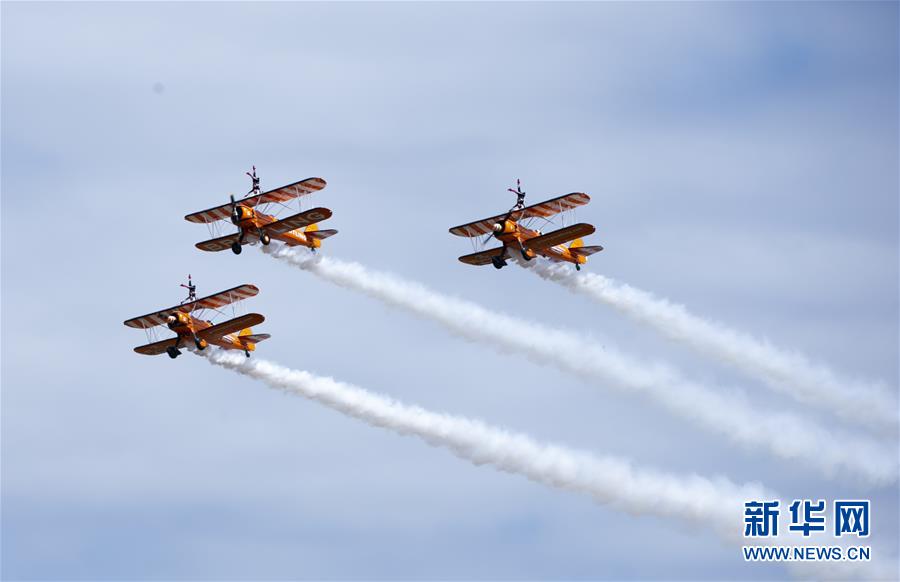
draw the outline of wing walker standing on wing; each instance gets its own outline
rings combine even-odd
[[[260,193],[260,179],[257,177],[255,165],[252,165],[252,172],[246,172],[246,175],[250,177],[252,181],[252,187],[247,196],[251,195],[251,194],[255,195]]]
[[[188,284],[181,284],[180,286],[188,290],[188,297],[182,301],[182,304],[196,300],[196,286],[192,283],[191,276],[189,273],[188,278]]]

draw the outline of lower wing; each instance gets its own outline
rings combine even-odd
[[[233,234],[201,242],[196,244],[196,248],[206,251],[215,252],[226,250],[231,248],[233,244],[239,240],[239,232]],[[242,244],[246,244],[257,241],[258,236],[254,231],[247,229],[245,233]]]
[[[133,349],[137,353],[147,355],[159,355],[166,352],[167,348],[175,346],[178,338],[176,337],[136,347]]]
[[[459,261],[467,264],[479,266],[491,264],[493,257],[502,257],[505,251],[504,247],[498,247],[459,257]]]

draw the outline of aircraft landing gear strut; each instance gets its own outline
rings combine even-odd
[[[242,245],[244,238],[244,232],[242,228],[238,240],[232,243],[231,248],[232,252],[237,255],[241,254],[242,250]]]
[[[176,340],[176,343],[172,346],[167,346],[166,351],[167,355],[172,359],[176,358],[182,353],[179,349],[181,341],[181,337],[180,334]]]

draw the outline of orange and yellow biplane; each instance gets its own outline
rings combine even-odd
[[[603,250],[601,246],[584,246],[582,238],[593,233],[595,229],[592,225],[584,223],[573,224],[544,234],[540,230],[529,228],[532,219],[545,219],[569,211],[590,201],[590,197],[583,193],[572,193],[529,206],[524,205],[525,194],[519,185],[516,190],[508,189],[518,196],[518,203],[505,214],[499,215],[451,228],[449,232],[458,236],[473,238],[488,235],[481,243],[483,247],[492,237],[501,242],[501,246],[458,257],[461,262],[473,265],[483,265],[492,264],[497,270],[506,265],[513,252],[519,253],[524,260],[529,261],[540,255],[554,261],[571,262],[579,270],[590,255]]]
[[[244,244],[254,244],[258,241],[267,246],[275,238],[291,246],[302,245],[314,250],[320,247],[322,240],[336,234],[337,230],[318,230],[318,223],[332,217],[332,212],[326,208],[314,208],[280,219],[264,212],[271,205],[279,205],[286,209],[286,202],[317,192],[325,187],[326,181],[320,178],[309,178],[260,194],[254,168],[252,196],[236,201],[232,194],[230,203],[184,216],[188,222],[209,224],[229,220],[238,228],[238,232],[198,243],[194,246],[202,250],[216,252],[230,248],[236,254],[240,254]]]
[[[262,323],[265,318],[258,313],[250,313],[216,324],[204,318],[204,309],[221,313],[221,308],[258,294],[259,290],[255,285],[246,284],[199,299],[195,298],[193,285],[189,282],[190,296],[181,304],[128,320],[123,323],[127,326],[142,329],[148,332],[148,339],[152,337],[151,329],[163,324],[176,333],[176,337],[150,343],[133,348],[136,353],[155,356],[166,352],[173,359],[180,355],[180,348],[203,350],[210,344],[226,349],[242,350],[249,357],[251,351],[255,351],[256,344],[269,338],[270,334],[253,334],[251,327]]]

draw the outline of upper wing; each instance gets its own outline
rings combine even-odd
[[[217,309],[229,304],[257,295],[259,290],[255,285],[245,284],[191,302],[161,310],[153,313],[130,319],[123,322],[127,326],[137,328],[148,328],[164,324],[167,316],[177,311],[189,313],[198,309],[208,308]]]
[[[158,355],[166,352],[166,349],[171,346],[175,346],[178,337],[172,338],[152,343],[133,348],[136,353],[147,355]]]
[[[264,228],[266,232],[273,234],[281,234],[325,220],[332,216],[332,212],[326,208],[314,208],[303,212],[299,213],[267,225]]]
[[[325,180],[318,178],[309,178],[254,196],[239,200],[239,204],[250,207],[273,202],[285,202],[298,197],[310,194],[324,188],[326,184]],[[229,219],[231,212],[231,204],[228,203],[184,216],[187,221],[198,223],[206,223]]]
[[[190,305],[190,311],[207,308],[214,309],[218,309],[222,307],[254,296],[258,294],[259,290],[255,285],[249,284],[244,284],[197,300],[191,303],[185,305]]]
[[[303,196],[311,194],[322,189],[326,186],[326,180],[316,177],[309,178],[242,200],[241,204],[252,207],[257,205],[274,202],[285,202]]]
[[[567,211],[579,206],[586,204],[590,201],[590,197],[584,193],[572,193],[526,207],[510,214],[510,219],[517,221],[534,217],[547,217]],[[449,232],[457,236],[470,237],[480,236],[491,232],[493,224],[504,218],[507,214],[503,214],[451,228]]]
[[[225,336],[262,323],[265,319],[262,315],[255,313],[249,313],[204,329],[197,332],[197,336],[203,339],[215,337],[217,338]]]
[[[523,241],[523,246],[529,249],[538,250],[556,246],[591,234],[596,230],[592,225],[584,223],[580,223]]]
[[[454,227],[449,229],[450,233],[458,236],[469,237],[475,237],[487,234],[492,231],[493,225],[502,219],[507,215],[503,214],[474,222]]]
[[[492,257],[504,255],[504,247],[497,247],[491,249],[459,257],[460,261],[467,264],[479,266],[491,264],[492,260]]]
[[[230,219],[231,211],[231,206],[230,202],[225,204],[194,213],[185,216],[185,220],[196,223],[208,223],[220,220],[226,220]]]

